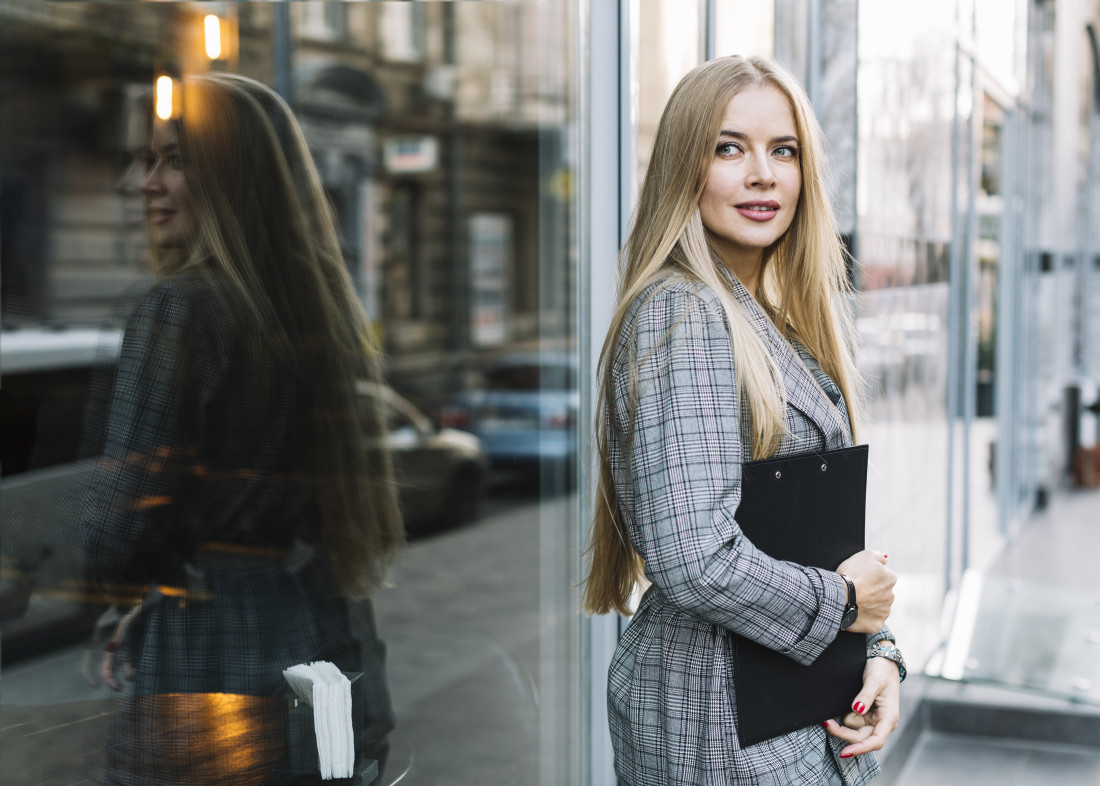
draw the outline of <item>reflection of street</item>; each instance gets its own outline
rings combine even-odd
[[[538,746],[535,678],[538,659],[539,496],[537,482],[518,477],[499,479],[492,488],[477,522],[418,539],[405,550],[393,572],[393,586],[378,593],[375,606],[379,630],[388,647],[389,679],[398,721],[398,734],[412,746],[412,784],[533,782]],[[91,783],[99,761],[111,693],[106,687],[91,688],[80,675],[83,646],[78,644],[21,660],[3,670],[0,697],[0,773],[4,784]]]
[[[375,606],[380,634],[387,643],[389,676],[399,731],[413,746],[415,784],[536,783],[538,695],[535,689],[539,651],[539,506],[536,485],[517,481],[498,486],[486,501],[486,514],[476,524],[417,541],[408,548],[393,572],[394,586],[379,593]]]

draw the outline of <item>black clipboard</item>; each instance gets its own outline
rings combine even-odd
[[[743,533],[758,548],[773,558],[833,570],[845,559],[864,548],[868,454],[868,446],[862,446],[745,463],[742,474],[742,498],[735,517]],[[804,666],[782,654],[731,632],[740,743],[743,748],[788,732],[846,714],[862,686],[862,676],[866,658],[866,635],[842,631],[811,666]]]

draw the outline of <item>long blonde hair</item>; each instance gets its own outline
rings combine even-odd
[[[805,91],[791,74],[768,58],[731,56],[706,62],[688,73],[675,88],[662,115],[629,238],[620,255],[620,277],[616,310],[602,349],[596,419],[598,478],[583,604],[587,613],[629,612],[628,599],[643,570],[642,560],[631,545],[609,460],[610,420],[614,411],[614,355],[633,304],[646,289],[677,274],[702,283],[718,296],[726,316],[735,360],[740,408],[751,424],[752,443],[747,452],[754,460],[772,456],[784,435],[786,400],[782,381],[775,363],[711,250],[698,208],[729,101],[748,87],[770,85],[783,92],[792,107],[799,141],[802,186],[792,226],[773,246],[765,249],[757,300],[782,333],[803,343],[842,390],[854,429],[861,410],[862,393],[852,351],[854,331],[843,300],[850,289],[845,254],[826,190],[824,139]]]
[[[154,250],[154,265],[159,275],[212,275],[228,286],[258,351],[273,353],[308,381],[311,399],[305,418],[310,443],[301,463],[318,481],[319,524],[299,535],[322,546],[331,563],[336,589],[361,594],[383,583],[389,560],[405,538],[396,499],[390,457],[383,443],[382,401],[357,393],[357,384],[382,381],[381,355],[351,281],[339,245],[334,218],[301,130],[284,100],[263,84],[231,73],[184,77],[180,118],[176,121],[189,198],[196,217],[194,236],[180,249]]]

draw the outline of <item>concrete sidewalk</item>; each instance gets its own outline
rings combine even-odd
[[[930,786],[951,783],[995,786],[1057,783],[1061,786],[1100,786],[1100,563],[1100,491],[1066,491],[1055,497],[1047,510],[1035,515],[1023,525],[981,578],[982,593],[974,608],[972,637],[960,660],[967,682],[919,676],[909,695],[918,697],[884,758],[883,786]]]

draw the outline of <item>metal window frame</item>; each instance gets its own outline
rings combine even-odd
[[[581,377],[578,419],[583,435],[595,419],[599,356],[614,308],[614,299],[607,294],[615,291],[618,254],[628,231],[634,188],[637,129],[637,44],[638,0],[577,0],[579,13],[580,135],[578,222],[581,245],[579,265],[578,328]],[[624,624],[617,615],[582,618],[579,635],[580,719],[580,783],[614,784],[613,756],[606,712],[607,669]],[[595,483],[593,441],[585,440],[577,464],[579,542],[586,543]],[[576,572],[583,577],[583,563]]]

